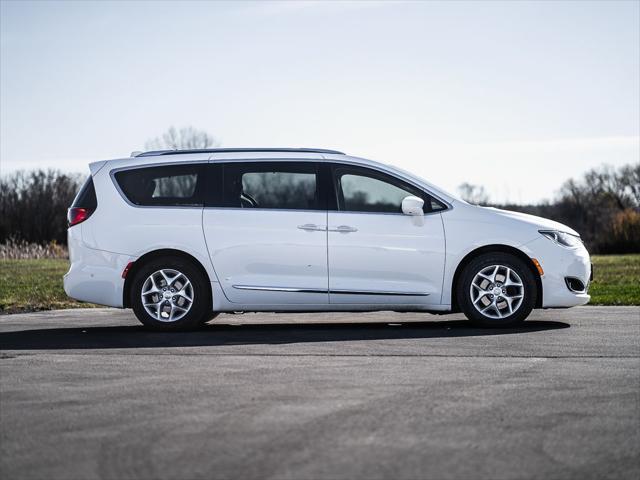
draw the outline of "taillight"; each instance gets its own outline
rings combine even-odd
[[[69,208],[67,217],[68,219],[68,223],[69,227],[76,225],[84,221],[89,218],[93,211],[92,209],[83,208],[79,208],[75,207],[76,208]]]

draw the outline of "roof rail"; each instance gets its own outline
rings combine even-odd
[[[133,152],[131,156],[139,157],[143,157],[169,155],[203,153],[236,153],[259,152],[294,152],[309,153],[332,154],[337,154],[344,155],[344,153],[339,151],[326,149],[304,148],[214,148],[210,149],[199,149],[177,150],[161,150],[142,152]]]

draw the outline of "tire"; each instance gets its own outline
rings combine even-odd
[[[173,331],[196,329],[211,318],[211,292],[210,287],[204,276],[196,266],[188,260],[178,257],[161,257],[150,260],[138,270],[132,283],[131,294],[131,304],[134,312],[139,321],[146,326],[156,330]]]
[[[497,252],[484,254],[473,259],[462,271],[456,294],[459,305],[467,318],[476,324],[485,327],[503,327],[516,325],[527,318],[536,304],[537,288],[534,274],[522,260],[511,254]]]

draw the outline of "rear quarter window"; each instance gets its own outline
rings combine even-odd
[[[123,170],[115,173],[114,178],[123,194],[132,204],[140,206],[203,206],[203,198],[205,171],[205,164],[188,164],[186,165],[174,165],[147,167]]]
[[[71,208],[84,208],[94,210],[97,208],[97,200],[92,176],[89,176],[74,199],[72,203]]]

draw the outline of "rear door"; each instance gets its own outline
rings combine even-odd
[[[211,260],[224,292],[231,302],[247,305],[328,304],[327,234],[326,227],[327,218],[326,203],[321,192],[317,162],[285,161],[245,161],[224,163],[213,162],[209,164],[208,190],[209,196],[203,214],[203,228]]]
[[[335,200],[328,213],[328,248],[330,304],[353,304],[424,305],[440,303],[445,256],[444,230],[439,212],[447,207],[417,187],[395,177],[373,169],[343,164],[336,164],[331,167]],[[403,198],[413,195],[425,199],[424,216],[410,216],[402,213],[401,206]]]

